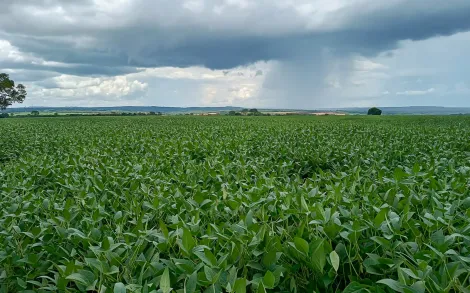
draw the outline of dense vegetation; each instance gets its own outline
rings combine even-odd
[[[378,108],[374,107],[373,107],[369,109],[367,114],[370,115],[380,115],[382,114],[382,110]]]
[[[92,291],[100,292],[308,292],[470,292],[470,193],[470,117],[460,117],[170,117],[148,116],[144,117],[91,117],[4,119],[0,121],[0,292]]]
[[[0,110],[4,110],[10,106],[15,103],[22,103],[25,99],[27,94],[26,89],[24,85],[20,84],[15,85],[14,81],[10,79],[9,75],[5,73],[0,73]]]

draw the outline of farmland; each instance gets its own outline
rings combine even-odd
[[[0,292],[192,292],[470,292],[470,117],[461,116],[327,117],[153,117],[89,117],[2,119],[0,126]]]

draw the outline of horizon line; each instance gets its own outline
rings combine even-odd
[[[330,107],[308,108],[300,108],[278,107],[255,107],[233,106],[169,106],[147,105],[123,105],[101,106],[33,106],[12,106],[7,109],[43,108],[112,108],[135,107],[141,107],[172,108],[229,108],[252,109],[277,110],[302,110],[306,111],[317,110],[347,109],[357,109],[377,107],[378,108],[414,108],[418,107],[425,108],[470,108],[470,106],[449,106],[427,105],[417,105],[395,106],[360,106],[338,107]]]

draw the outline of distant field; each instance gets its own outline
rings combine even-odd
[[[369,117],[365,116],[323,117],[292,116],[276,117],[242,117],[145,116],[141,117],[77,117],[0,119],[0,292],[228,292],[470,292],[470,117],[408,116]]]

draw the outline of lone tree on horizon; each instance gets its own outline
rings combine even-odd
[[[15,103],[22,103],[25,99],[27,94],[26,89],[22,84],[15,85],[14,81],[10,79],[8,74],[4,73],[0,73],[0,110],[4,110],[8,107]]]
[[[373,107],[369,109],[367,115],[380,115],[382,114],[382,110],[378,109],[380,108]]]

